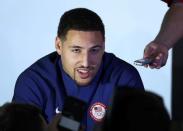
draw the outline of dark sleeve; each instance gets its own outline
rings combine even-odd
[[[161,0],[167,3],[170,8],[171,4],[176,3],[178,2],[183,3],[183,0]]]
[[[15,85],[14,93],[12,101],[20,103],[26,103],[35,105],[41,108],[43,106],[42,103],[43,103],[42,96],[39,85],[36,81],[34,77],[30,72],[26,72],[25,74],[25,72],[21,74],[18,78]]]

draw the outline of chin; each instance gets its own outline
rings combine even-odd
[[[90,84],[90,81],[86,82],[77,82],[77,85],[82,86],[86,86]]]

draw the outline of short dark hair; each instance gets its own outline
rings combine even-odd
[[[43,131],[45,130],[44,123],[43,124],[44,120],[43,119],[41,110],[36,107],[32,105],[26,104],[11,103],[7,103],[0,107],[0,131],[14,131],[12,130],[19,131]]]
[[[72,30],[89,31],[100,31],[102,34],[103,38],[105,38],[105,32],[104,25],[100,17],[94,12],[88,9],[84,8],[77,8],[70,10],[64,13],[60,19],[60,22],[58,27],[57,36],[63,39],[66,39],[66,36],[68,31],[74,29]]]

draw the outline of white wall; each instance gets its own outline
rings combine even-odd
[[[77,7],[86,7],[98,13],[102,18],[106,28],[106,50],[114,53],[119,57],[132,64],[134,60],[138,59],[142,57],[144,48],[147,43],[154,39],[159,30],[164,14],[168,8],[166,4],[159,0],[142,0],[138,1],[122,0],[31,0],[27,1],[23,0],[1,0],[0,9],[0,105],[11,100],[13,93],[15,81],[20,73],[36,60],[54,50],[54,41],[60,16],[67,10]],[[153,69],[155,70],[148,69],[141,67],[136,67],[140,73],[146,89],[157,93],[163,96],[166,106],[170,112],[171,68],[171,57],[169,57],[167,65],[163,68],[159,70]]]

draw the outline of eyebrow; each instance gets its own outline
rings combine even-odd
[[[69,48],[82,48],[84,47],[78,46],[72,45],[74,46],[69,46]]]
[[[69,48],[74,48],[83,49],[83,47],[74,45],[73,46],[69,46]],[[96,45],[92,47],[90,48],[100,48],[104,47],[100,45]]]
[[[102,48],[104,46],[98,45],[94,46],[90,48]]]

